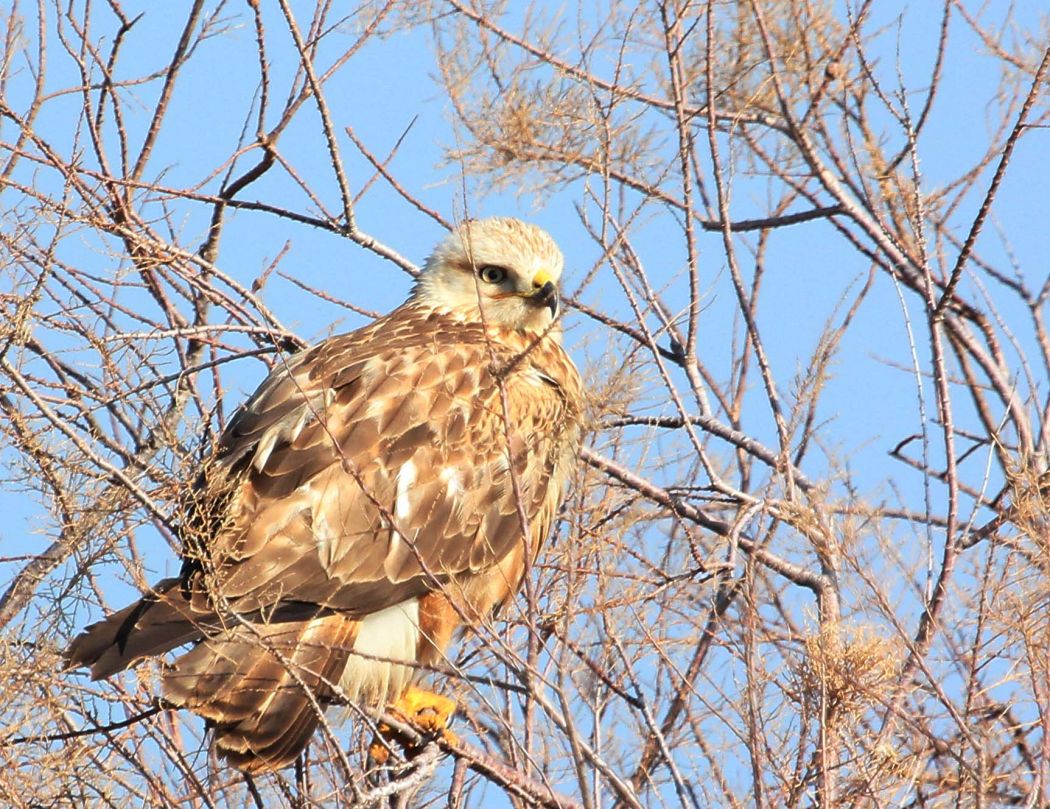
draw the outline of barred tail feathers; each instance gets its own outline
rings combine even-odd
[[[327,615],[305,620],[237,626],[207,639],[177,659],[163,677],[164,697],[171,703],[190,710],[213,722],[214,742],[218,752],[235,767],[248,772],[268,772],[292,763],[308,743],[320,721],[319,711],[332,697],[344,671],[358,624],[342,615]]]

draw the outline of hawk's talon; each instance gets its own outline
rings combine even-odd
[[[373,739],[368,749],[369,757],[379,765],[382,766],[386,765],[389,760],[391,753],[389,742],[384,741],[392,731],[386,724],[380,724],[377,729],[377,734]]]
[[[380,722],[377,728],[377,735],[369,746],[369,756],[382,766],[389,760],[391,743],[399,742],[409,758],[423,747],[427,741],[438,738],[451,745],[458,744],[458,736],[448,728],[457,708],[455,701],[447,697],[410,685],[397,701],[389,706],[390,712],[405,722],[424,737],[421,744],[408,744],[395,729],[384,723]]]

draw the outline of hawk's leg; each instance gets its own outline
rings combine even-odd
[[[447,727],[456,710],[456,702],[447,697],[410,685],[399,699],[389,706],[391,713],[404,720],[428,740],[438,736],[452,745],[458,741],[456,735]],[[413,745],[407,744],[402,735],[385,723],[380,723],[378,727],[378,735],[369,747],[369,753],[378,764],[385,764],[389,757],[391,742],[400,742],[409,758],[417,748]]]

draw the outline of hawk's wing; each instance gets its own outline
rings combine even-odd
[[[560,347],[549,339],[517,356],[488,339],[482,326],[460,324],[407,306],[361,331],[330,339],[296,357],[272,373],[227,426],[205,496],[226,489],[229,512],[223,529],[201,542],[204,566],[216,572],[220,592],[240,614],[295,603],[316,604],[354,614],[368,614],[433,589],[440,584],[493,566],[523,542],[522,524],[528,522],[533,553],[550,529],[578,432],[579,380]]]

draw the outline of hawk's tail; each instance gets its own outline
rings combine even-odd
[[[141,658],[162,654],[184,643],[200,641],[196,646],[176,659],[163,675],[164,696],[170,704],[189,709],[213,723],[215,747],[232,765],[251,773],[277,769],[293,762],[306,745],[320,722],[320,710],[331,698],[344,671],[357,629],[357,622],[336,614],[266,623],[227,621],[227,628],[220,628],[217,615],[194,612],[182,594],[180,578],[164,579],[142,599],[88,627],[71,644],[65,655],[69,667],[90,666],[92,679],[103,679],[123,670]]]
[[[178,659],[164,675],[164,695],[169,702],[189,709],[213,722],[216,748],[234,767],[250,772],[267,772],[292,763],[307,744],[320,721],[321,709],[329,702],[344,671],[356,631],[356,622],[336,613],[304,620],[244,624],[210,636]]]
[[[182,644],[200,639],[203,634],[198,622],[200,617],[192,614],[180,590],[180,578],[163,579],[142,599],[88,627],[72,643],[65,654],[68,667],[90,666],[92,679],[103,679],[125,669],[140,658],[162,654]]]

